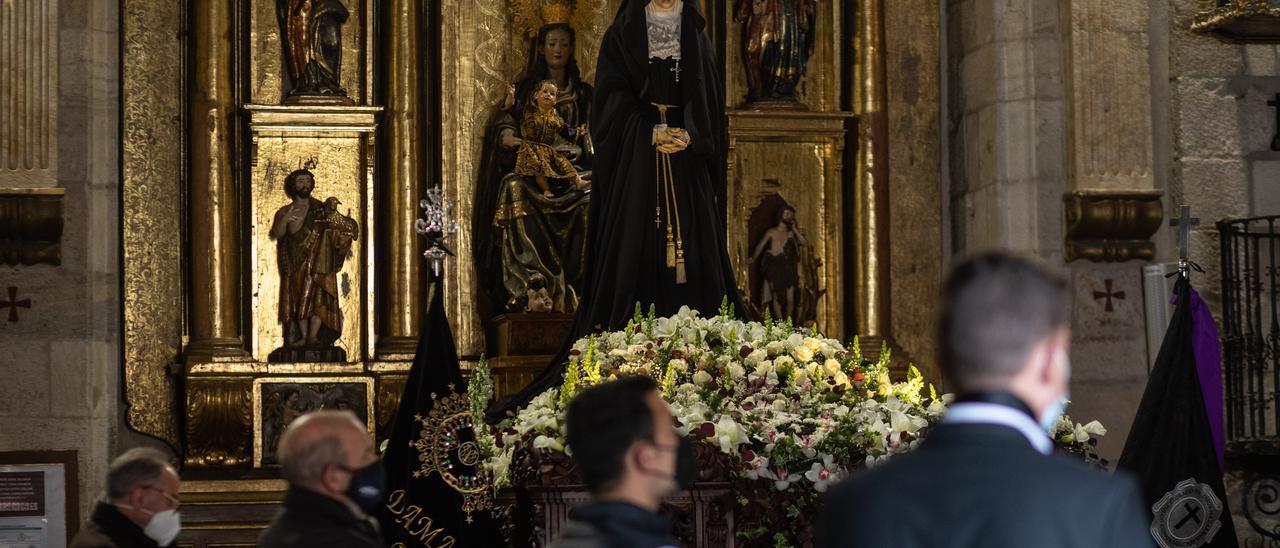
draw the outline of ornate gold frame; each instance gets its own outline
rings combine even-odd
[[[377,432],[376,425],[378,421],[375,412],[374,378],[367,376],[325,376],[321,377],[262,377],[254,379],[252,383],[253,431],[253,468],[262,468],[263,445],[262,434],[262,384],[271,384],[294,383],[301,384],[364,384],[366,391],[366,427],[371,437],[375,437]]]

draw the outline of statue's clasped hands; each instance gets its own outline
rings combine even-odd
[[[670,154],[685,150],[691,142],[691,137],[687,130],[680,128],[668,128],[657,133],[656,140],[656,146],[658,151],[663,153]]]

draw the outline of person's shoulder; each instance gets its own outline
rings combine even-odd
[[[561,530],[561,534],[550,544],[551,548],[593,548],[607,546],[604,538],[594,526],[579,520],[569,519]]]
[[[69,548],[116,548],[117,544],[104,533],[91,523],[81,528],[68,545]]]

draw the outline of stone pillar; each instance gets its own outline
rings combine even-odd
[[[232,34],[233,16],[229,2],[217,0],[197,0],[193,5],[191,17],[195,49],[191,95],[189,101],[191,171],[189,224],[191,237],[191,300],[189,362],[247,357],[244,347],[241,313],[240,206],[232,164],[232,117],[236,107],[232,87],[236,80],[232,66]]]
[[[381,267],[385,269],[379,294],[383,304],[376,349],[379,358],[412,357],[416,347],[421,315],[422,259],[418,235],[414,231],[414,221],[421,211],[418,205],[419,191],[424,174],[423,137],[424,104],[421,96],[422,76],[419,72],[421,2],[410,0],[394,0],[389,3],[387,56],[386,135],[387,174],[381,183],[381,190],[387,198],[386,238],[381,250],[386,258]]]

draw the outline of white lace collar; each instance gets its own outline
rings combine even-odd
[[[663,9],[650,2],[645,9],[648,33],[649,51],[649,57],[680,59],[681,16],[683,11],[683,1],[679,0],[669,9]]]

